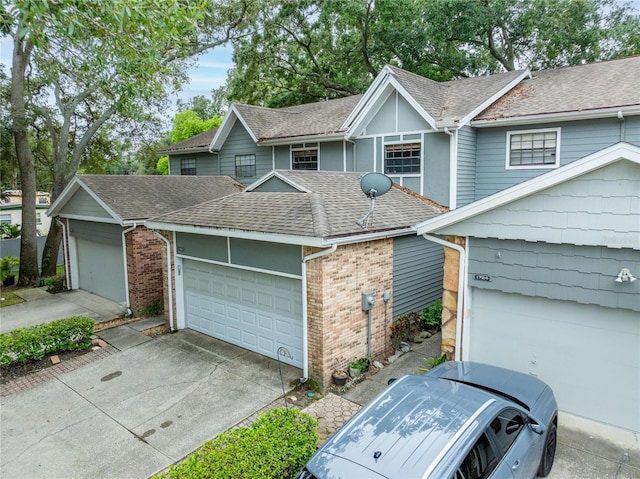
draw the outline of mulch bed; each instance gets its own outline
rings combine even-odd
[[[45,369],[54,366],[50,359],[50,357],[54,355],[49,355],[41,360],[24,363],[13,363],[13,364],[0,367],[0,384],[6,384],[13,380],[20,378]],[[68,351],[57,354],[61,361],[67,360],[87,354],[93,351],[91,347],[84,350],[74,351]]]

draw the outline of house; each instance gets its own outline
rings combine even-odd
[[[22,190],[6,190],[2,192],[3,199],[0,199],[0,224],[18,225],[22,224]],[[39,236],[46,236],[49,230],[51,219],[45,214],[50,204],[50,194],[46,192],[36,191],[36,229]]]
[[[145,309],[164,302],[163,289],[164,279],[163,268],[166,263],[167,245],[162,238],[146,226],[148,218],[170,211],[177,210],[239,191],[243,187],[229,177],[211,177],[189,178],[177,176],[93,175],[77,175],[67,186],[49,209],[48,216],[59,218],[63,225],[63,251],[65,259],[68,289],[83,289],[122,304],[124,310],[129,307],[134,314],[141,314]]]
[[[212,138],[208,153],[202,151],[186,173],[200,175],[223,174],[249,185],[272,170],[334,172],[384,172],[400,185],[449,208],[451,212],[413,225],[420,239],[432,245],[429,254],[445,258],[425,265],[411,284],[418,285],[444,267],[443,293],[444,311],[443,351],[452,356],[482,360],[538,375],[556,389],[563,412],[638,432],[640,396],[640,347],[639,282],[616,280],[623,268],[639,275],[637,149],[640,145],[640,56],[590,64],[533,72],[526,70],[438,83],[387,65],[364,95],[278,109],[234,104]],[[181,174],[181,161],[191,154],[170,151],[170,174]],[[414,243],[414,259],[427,253]],[[405,312],[394,302],[391,318]],[[394,295],[403,294],[404,287],[394,284]]]
[[[214,128],[198,134],[192,137],[158,150],[158,154],[175,156],[177,159],[169,163],[169,175],[196,175],[198,171],[196,165],[200,163],[199,175],[215,175],[220,176],[219,171],[208,169],[211,166],[207,160],[212,156],[209,149],[212,140],[218,128]]]
[[[358,222],[370,211],[371,201],[360,191],[360,173],[281,170],[274,170],[240,192],[191,207],[157,216],[147,221],[146,226],[162,233],[171,244],[174,252],[171,262],[167,296],[175,300],[169,311],[171,328],[190,328],[301,368],[305,378],[314,378],[323,386],[329,386],[331,373],[336,367],[345,368],[356,357],[382,358],[393,352],[388,332],[395,302],[417,301],[424,305],[424,298],[413,298],[401,284],[422,271],[422,265],[431,260],[427,254],[432,246],[416,236],[412,225],[443,213],[447,209],[396,184],[375,202],[373,212],[362,226]],[[440,270],[435,278],[425,278],[438,293],[443,276]],[[370,295],[372,305],[366,305],[362,295]]]

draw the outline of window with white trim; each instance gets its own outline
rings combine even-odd
[[[12,224],[12,221],[11,214],[0,214],[0,224]]]
[[[41,214],[40,212],[36,212],[36,225],[42,225],[42,219]]]
[[[309,148],[292,150],[292,169],[297,170],[318,170],[318,151],[317,147],[315,148]]]
[[[181,175],[196,175],[196,160],[193,158],[189,159],[181,159],[180,162],[180,169]]]
[[[387,174],[419,174],[421,161],[421,143],[417,142],[412,143],[390,144],[385,144],[384,172]]]
[[[235,155],[235,176],[239,178],[253,177],[256,176],[256,154],[246,154],[244,155]]]
[[[507,133],[507,168],[553,168],[559,165],[560,128],[555,129],[533,130]]]

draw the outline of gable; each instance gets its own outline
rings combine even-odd
[[[300,190],[289,183],[284,181],[280,178],[276,176],[273,176],[251,189],[251,191],[266,192],[301,192]]]
[[[109,220],[116,222],[112,215],[110,215],[84,188],[78,188],[63,206],[57,214],[64,217],[79,217]]]
[[[392,91],[377,111],[368,122],[363,125],[363,133],[365,136],[370,135],[390,133],[396,133],[402,131],[418,131],[431,130],[431,126],[413,106],[400,94],[396,91]]]
[[[461,223],[444,228],[439,233],[486,238],[494,238],[596,246],[601,245],[613,248],[625,248],[640,249],[640,182],[640,164],[626,160],[621,160],[585,174],[475,216]]]

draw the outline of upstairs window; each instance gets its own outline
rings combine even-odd
[[[318,152],[317,148],[308,149],[296,150],[292,151],[292,169],[297,170],[318,170]]]
[[[42,217],[40,212],[37,212],[36,215],[36,225],[42,225]]]
[[[385,159],[384,170],[386,174],[420,174],[421,152],[421,143],[404,143],[402,144],[389,144],[385,145]]]
[[[181,159],[180,162],[180,174],[184,176],[185,175],[196,175],[196,160],[194,159]]]
[[[507,168],[553,168],[558,166],[559,162],[559,151],[560,129],[537,130],[533,130],[518,132],[507,132]]]
[[[249,154],[245,155],[235,155],[235,176],[239,178],[253,177],[256,176],[256,158],[255,154]]]

